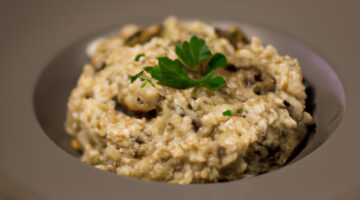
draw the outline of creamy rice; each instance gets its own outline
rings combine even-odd
[[[264,173],[278,168],[285,164],[290,155],[307,134],[307,126],[313,123],[313,117],[304,110],[306,96],[301,69],[297,60],[287,56],[280,56],[272,45],[263,46],[260,39],[255,37],[248,41],[235,30],[221,30],[200,21],[181,21],[171,16],[160,25],[155,25],[142,29],[135,25],[124,26],[117,35],[94,41],[87,50],[90,60],[84,67],[77,85],[72,92],[68,102],[68,111],[66,125],[67,132],[74,138],[72,142],[74,148],[82,151],[82,160],[100,169],[122,175],[180,184],[227,181]],[[192,33],[204,38],[212,52],[220,52],[226,56],[229,65],[218,72],[226,78],[226,85],[216,91],[205,88],[174,89],[160,84],[148,85],[142,88],[140,79],[131,84],[128,75],[134,75],[147,66],[157,65],[157,56],[166,56],[172,59],[177,59],[174,49],[176,42],[188,40]],[[231,117],[223,115],[224,110],[230,110],[234,113]]]

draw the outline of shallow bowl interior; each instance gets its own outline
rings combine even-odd
[[[308,141],[306,145],[296,157],[290,162],[293,163],[307,155],[308,155],[326,141],[334,131],[341,121],[345,106],[345,95],[341,83],[336,74],[328,64],[318,55],[295,40],[284,35],[267,29],[247,24],[239,24],[219,22],[214,22],[214,24],[220,27],[236,25],[242,28],[248,36],[257,36],[261,38],[265,44],[271,44],[276,47],[280,54],[286,54],[298,59],[302,67],[304,76],[314,89],[315,93],[314,97],[316,106],[315,117],[317,126],[316,131]],[[35,89],[34,98],[34,108],[38,121],[45,132],[51,140],[68,153],[75,156],[79,156],[70,146],[70,138],[66,133],[64,129],[67,99],[71,91],[75,86],[83,66],[88,61],[85,52],[86,45],[92,40],[111,31],[104,31],[99,33],[90,35],[71,45],[56,56],[44,69],[39,78]]]

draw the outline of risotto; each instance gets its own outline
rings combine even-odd
[[[228,181],[264,173],[278,168],[284,165],[294,150],[307,135],[307,126],[314,123],[313,117],[305,109],[306,93],[300,66],[297,60],[288,56],[280,56],[272,45],[263,46],[261,40],[255,37],[249,39],[237,28],[220,29],[200,21],[182,21],[170,16],[163,23],[144,27],[133,25],[126,25],[116,34],[110,37],[98,39],[89,44],[87,51],[90,60],[84,67],[77,84],[68,100],[66,130],[73,137],[72,144],[73,148],[81,152],[81,160],[98,168],[121,175],[180,184],[200,183]],[[210,51],[221,53],[226,59],[226,65],[216,71],[215,75],[226,81],[215,89],[207,87],[196,86],[183,88],[172,87],[155,79],[150,74],[143,72],[142,78],[131,79],[146,67],[159,65],[159,57],[164,56],[172,61],[179,58],[176,45],[189,39],[195,35],[204,40]]]

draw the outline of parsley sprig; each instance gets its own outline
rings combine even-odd
[[[221,76],[215,75],[215,71],[220,68],[225,66],[227,63],[226,57],[222,54],[218,53],[212,54],[204,40],[194,35],[190,40],[177,45],[175,49],[178,59],[172,60],[167,57],[158,57],[158,65],[156,66],[145,67],[144,71],[151,75],[152,79],[157,80],[160,84],[179,89],[184,89],[192,87],[205,87],[211,89],[217,89],[225,84],[225,79]],[[143,70],[137,74],[130,77],[132,83],[137,79],[151,83],[151,80],[147,78],[143,75]],[[200,76],[200,78],[192,78],[188,75],[193,73],[193,76]]]

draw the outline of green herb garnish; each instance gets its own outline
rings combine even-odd
[[[179,59],[185,66],[191,70],[196,71],[199,69],[201,64],[205,61],[212,55],[208,47],[205,42],[205,40],[201,39],[196,36],[192,36],[190,40],[191,41],[186,41],[181,44],[176,45],[175,51]]]
[[[134,60],[137,62],[141,59],[140,58],[145,56],[145,54],[141,53],[137,55]]]
[[[205,87],[211,89],[217,89],[224,85],[225,81],[224,77],[215,75],[215,71],[220,68],[225,66],[227,62],[226,58],[223,54],[217,53],[213,55],[206,44],[204,40],[196,36],[192,36],[190,41],[186,41],[181,44],[177,45],[175,50],[179,59],[172,60],[167,57],[158,57],[158,65],[144,68],[144,71],[151,75],[152,79],[157,80],[160,84],[179,89],[184,89],[192,87]],[[130,78],[133,83],[137,78],[144,79],[142,71]],[[201,78],[194,79],[189,76],[189,73],[193,73],[191,74]]]
[[[132,83],[138,79],[140,79],[142,81],[141,88],[145,87],[148,83],[152,85],[153,85],[153,83],[151,79],[147,77],[146,77],[142,74],[145,72],[141,71],[140,72],[134,75],[135,76],[130,76],[129,74],[129,76],[131,83]]]
[[[232,116],[233,114],[231,110],[227,110],[223,112],[223,115],[226,116]]]

